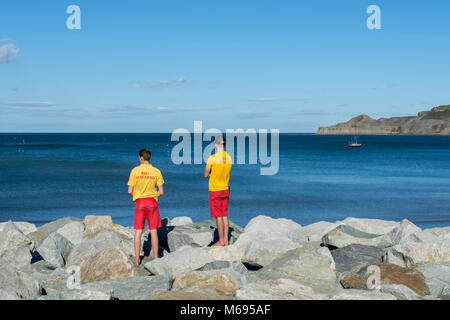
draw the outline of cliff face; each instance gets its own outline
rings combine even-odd
[[[434,134],[445,135],[450,135],[450,105],[434,107],[429,111],[419,112],[417,116],[382,118],[376,120],[366,115],[361,115],[352,119],[347,122],[328,127],[319,127],[317,134],[348,134],[352,135],[356,132],[359,134],[371,134],[394,135],[430,135]]]

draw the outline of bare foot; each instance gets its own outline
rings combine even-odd
[[[216,243],[211,246],[224,246],[224,242],[222,241],[217,241]]]
[[[140,258],[136,258],[135,261],[135,266],[138,267],[139,267],[140,263]]]

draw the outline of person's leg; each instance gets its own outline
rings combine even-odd
[[[216,220],[218,234],[219,238],[217,242],[211,246],[222,246],[224,245],[223,222],[223,218],[221,217],[217,217]]]
[[[155,259],[159,258],[158,254],[159,248],[159,241],[157,231],[157,229],[152,229],[154,230],[150,230],[151,242],[152,247],[154,256]]]
[[[224,216],[223,219],[223,236],[224,244],[226,247],[229,243],[228,242],[229,226],[229,223],[228,216]]]
[[[135,230],[134,240],[135,256],[135,266],[138,267],[140,263],[140,259],[141,243],[141,238],[143,231],[144,230]]]
[[[145,222],[145,214],[143,211],[142,204],[142,200],[137,198],[135,207],[134,224],[135,234],[134,238],[135,256],[135,266],[138,267],[140,263],[141,238],[142,236],[143,231]]]

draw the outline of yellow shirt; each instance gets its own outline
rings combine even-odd
[[[211,172],[209,182],[209,191],[220,191],[229,189],[229,185],[230,173],[232,165],[232,159],[225,151],[221,151],[209,157],[207,163],[206,167],[211,169]]]
[[[134,186],[133,193],[133,201],[136,201],[137,199],[144,198],[153,197],[157,202],[158,200],[156,186],[161,186],[164,182],[163,178],[161,174],[160,170],[154,167],[150,164],[141,164],[140,166],[133,168],[130,174],[128,186]]]

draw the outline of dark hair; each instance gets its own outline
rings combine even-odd
[[[150,150],[146,149],[143,149],[139,151],[139,156],[143,158],[145,161],[149,161],[151,157],[151,153]]]

